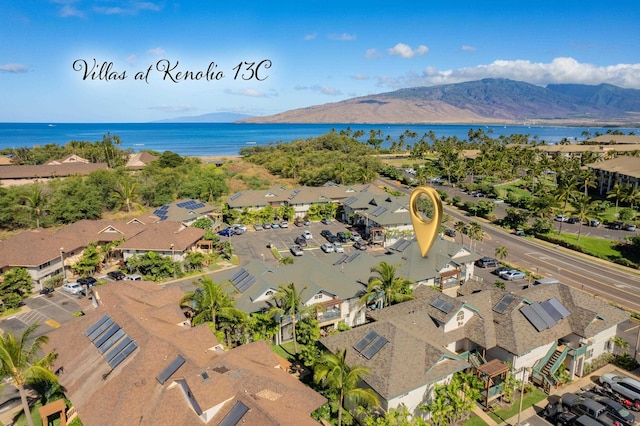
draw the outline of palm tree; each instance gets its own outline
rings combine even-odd
[[[575,210],[574,214],[580,219],[578,237],[577,236],[578,241],[580,240],[583,223],[588,221],[591,216],[595,214],[595,207],[590,197],[588,196],[580,195],[571,202],[571,204]]]
[[[454,229],[460,234],[461,240],[461,245],[464,246],[464,234],[466,230],[466,224],[462,221],[457,221],[454,226]]]
[[[28,192],[21,197],[22,199],[32,218],[35,218],[36,222],[36,228],[39,228],[40,224],[40,218],[42,215],[47,201],[46,197],[41,188],[38,184],[31,184]]]
[[[507,247],[503,246],[499,247],[498,246],[495,250],[495,254],[496,258],[500,259],[501,261],[505,259],[508,255],[508,251]]]
[[[616,183],[613,187],[607,194],[607,198],[615,198],[616,203],[615,204],[615,214],[619,213],[618,212],[618,206],[620,201],[624,199],[626,194],[627,190],[624,184]]]
[[[296,324],[303,314],[308,313],[311,307],[306,306],[302,297],[302,293],[306,290],[307,286],[303,287],[298,293],[295,283],[291,283],[286,286],[284,285],[280,285],[277,292],[272,295],[272,299],[275,304],[269,311],[269,315],[273,317],[276,314],[289,316],[291,318],[293,342],[294,342],[294,352],[298,354],[296,330]]]
[[[556,190],[554,195],[557,200],[563,204],[562,212],[565,213],[567,210],[567,205],[574,196],[576,192],[576,183],[575,179],[571,179],[566,177],[562,179],[559,179]],[[563,222],[561,220],[558,233],[561,234],[562,226]]]
[[[349,407],[362,406],[367,406],[371,407],[379,405],[379,401],[377,396],[373,390],[358,387],[360,379],[364,376],[370,374],[370,370],[366,367],[360,365],[350,366],[346,363],[346,350],[339,350],[337,354],[327,353],[323,354],[315,367],[314,376],[314,382],[329,388],[337,393],[338,413],[338,426],[342,425],[342,411],[345,404]]]
[[[120,206],[126,208],[127,212],[131,212],[131,209],[134,204],[137,204],[136,199],[138,198],[137,185],[136,183],[128,179],[122,179],[116,183],[116,187],[114,190],[114,194]]]
[[[224,289],[230,283],[221,284],[217,284],[209,277],[205,277],[198,278],[197,283],[200,287],[193,291],[186,292],[180,300],[180,306],[188,308],[193,311],[193,316],[191,320],[192,327],[207,322],[212,322],[214,330],[217,328],[217,316],[234,317],[239,311],[234,306],[234,301]]]
[[[629,348],[630,344],[621,337],[617,336],[610,339],[614,346],[624,350],[625,349]],[[627,351],[623,352],[626,353],[626,352]]]
[[[24,412],[29,426],[34,425],[31,415],[26,393],[25,386],[33,382],[46,380],[51,383],[57,383],[57,376],[51,371],[51,367],[58,355],[54,352],[50,352],[41,358],[37,358],[42,350],[42,346],[48,342],[48,336],[44,335],[38,336],[32,339],[32,335],[39,325],[34,323],[26,329],[20,338],[16,338],[12,333],[8,332],[4,336],[0,335],[0,358],[2,362],[0,369],[0,377],[9,379],[18,390],[20,395]]]
[[[480,224],[477,222],[472,222],[469,224],[468,233],[469,237],[474,241],[483,241],[485,235]]]
[[[390,306],[388,305],[414,299],[410,292],[413,281],[408,279],[396,276],[397,267],[384,261],[370,269],[371,272],[376,274],[369,278],[366,292],[360,298],[360,303],[367,304],[373,302],[381,304],[380,308]]]

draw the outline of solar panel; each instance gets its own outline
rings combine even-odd
[[[234,273],[234,277],[231,278],[232,283],[235,285],[240,282],[248,276],[249,276],[249,274],[246,270],[242,269],[240,272],[240,274],[236,275]]]
[[[444,313],[446,314],[450,313],[454,306],[453,304],[438,297],[434,300],[432,301],[430,305],[438,309]]]
[[[360,353],[377,337],[379,336],[377,332],[371,329],[368,333],[357,342],[353,345],[353,348]]]
[[[88,334],[89,339],[93,342],[97,337],[114,323],[113,319],[109,318],[105,321],[89,335]]]
[[[85,331],[85,335],[88,336],[91,334],[106,321],[111,318],[110,317],[109,315],[105,315],[102,317],[95,323]]]
[[[189,203],[189,201],[182,201],[184,202],[177,203],[176,206],[179,207],[183,208],[184,207],[188,205]]]
[[[192,209],[198,209],[206,206],[205,205],[204,203],[197,203],[192,206]]]
[[[358,198],[354,196],[352,196],[345,200],[344,203],[345,205],[349,205],[356,201],[357,201]]]
[[[156,378],[160,384],[164,384],[185,362],[185,359],[180,355],[178,355]]]
[[[242,267],[241,269],[235,272],[229,279],[230,281],[234,282],[235,279],[243,273],[247,273],[246,272]]]
[[[125,347],[130,343],[134,341],[127,335],[110,351],[104,356],[107,361],[108,362],[109,362]]]
[[[115,323],[110,327],[98,338],[93,342],[95,346],[99,348],[100,347],[114,334],[119,330],[121,329],[119,325]]]
[[[132,341],[129,345],[128,345],[120,352],[110,361],[108,362],[112,369],[114,369],[130,355],[137,347],[136,343]]]
[[[234,200],[241,196],[241,192],[238,192],[234,194],[230,197],[230,200]]]
[[[362,354],[368,361],[379,352],[384,346],[388,341],[384,336],[378,336],[366,349]]]
[[[247,290],[249,288],[256,282],[256,278],[250,275],[248,275],[248,276],[236,285],[235,286],[238,291],[243,292]]]
[[[333,262],[334,267],[336,265],[339,265],[345,262],[349,256],[345,254],[343,254],[334,264]]]
[[[539,303],[535,303],[537,304],[527,305],[520,309],[520,310],[528,321],[532,324],[537,331],[542,331],[555,325],[556,321],[546,313]]]
[[[557,322],[543,307],[540,303],[535,303],[531,305],[533,310],[534,310],[539,317],[547,324],[549,328],[553,327]]]
[[[245,413],[249,411],[248,407],[240,401],[238,401],[231,410],[222,420],[219,424],[219,426],[234,426],[238,424],[238,423],[245,414]]]
[[[117,342],[123,337],[126,335],[123,329],[120,329],[101,345],[97,350],[101,353],[99,354],[103,354],[107,351]]]
[[[564,318],[570,315],[570,311],[556,298],[555,297],[548,300],[549,304],[561,315],[561,318]]]
[[[411,243],[411,241],[405,239],[401,239],[395,243],[391,248],[399,252],[403,252]]]
[[[374,217],[377,217],[387,211],[387,208],[383,206],[381,206],[377,208],[371,213]]]
[[[494,307],[493,310],[498,313],[503,315],[505,311],[508,307],[515,299],[514,295],[506,294],[501,299]]]

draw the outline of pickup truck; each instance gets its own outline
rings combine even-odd
[[[572,393],[566,393],[562,395],[561,400],[563,407],[568,411],[579,416],[585,415],[595,420],[604,425],[608,425],[615,426],[618,422],[612,419],[605,406],[592,399]]]

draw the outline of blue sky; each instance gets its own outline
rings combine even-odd
[[[143,122],[180,116],[224,112],[264,115],[409,87],[439,85],[492,77],[519,80],[542,86],[551,83],[611,84],[640,90],[640,11],[636,0],[472,1],[439,2],[427,1],[343,1],[324,0],[220,2],[216,1],[44,0],[0,0],[0,122]],[[72,69],[77,59],[92,65],[95,58],[97,64],[112,63],[111,72],[124,78],[120,80],[83,79],[84,72]],[[173,79],[177,72],[204,72],[213,61],[219,80],[172,80],[157,68],[169,65]],[[234,78],[239,63],[246,77],[250,76],[244,62],[259,64],[257,76],[263,80]]]

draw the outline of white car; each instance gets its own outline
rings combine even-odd
[[[335,253],[344,253],[344,248],[342,244],[340,243],[334,243],[333,245]]]
[[[325,243],[321,245],[321,249],[326,253],[334,252],[335,251],[334,246],[333,244],[329,243]]]
[[[80,294],[83,290],[83,286],[77,282],[73,282],[62,285],[62,290],[71,294]]]
[[[304,231],[304,233],[302,235],[304,238],[308,240],[308,239],[312,239],[313,237],[312,238],[312,233],[309,231]]]
[[[140,281],[142,280],[142,276],[138,274],[130,274],[132,275],[128,275],[122,280]]]

